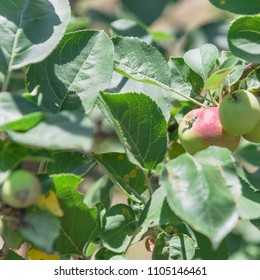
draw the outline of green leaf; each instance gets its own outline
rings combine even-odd
[[[118,36],[130,36],[137,37],[147,42],[148,43],[152,43],[152,38],[145,27],[145,26],[136,21],[128,19],[119,19],[111,23],[111,26],[110,26],[113,33],[114,34]]]
[[[115,48],[115,62],[114,66],[115,70],[123,75],[136,80],[144,82],[158,85],[162,84],[170,86],[171,82],[171,75],[170,70],[163,56],[157,49],[143,41],[137,38],[129,37],[115,37],[113,41]]]
[[[136,229],[137,223],[135,219],[135,214],[133,210],[129,206],[122,204],[117,204],[108,210],[103,217],[102,236],[103,245],[108,249],[114,252],[121,253],[126,249],[131,241],[133,235]]]
[[[4,145],[2,150],[0,152],[0,170],[3,171],[14,169],[23,161],[21,160],[40,161],[52,161],[52,157],[51,156],[47,151],[41,150],[33,150],[9,141],[6,141]]]
[[[45,119],[40,123],[28,131],[24,132],[20,132],[8,131],[8,135],[13,141],[23,145],[37,148],[41,148],[53,150],[81,150],[87,152],[89,151],[92,145],[92,125],[89,119],[84,114],[76,113],[64,112],[60,112],[62,113],[51,115],[53,114],[47,114]]]
[[[44,251],[44,252],[51,253],[54,251],[54,243],[59,235],[60,227],[59,223],[56,217],[47,212],[35,211],[37,212],[31,212],[25,215],[23,221],[23,225],[19,229],[20,232],[25,239],[33,244],[37,248]]]
[[[15,69],[18,69],[30,64],[38,62],[47,57],[53,50],[63,36],[70,18],[70,11],[69,2],[66,0],[54,1],[56,0],[37,1],[33,0],[26,0],[10,1],[0,0],[0,32],[1,36],[0,49],[0,71],[5,74]]]
[[[247,76],[246,80],[247,86],[247,90],[255,92],[253,91],[260,91],[260,68],[257,68],[257,69],[253,71]]]
[[[139,220],[139,225],[143,227],[148,228],[159,226],[161,226],[168,223],[173,223],[180,220],[171,209],[168,204],[166,197],[166,193],[164,189],[160,187],[153,193],[150,199],[146,205],[144,210],[143,211]]]
[[[198,250],[196,250],[196,256],[204,260],[227,260],[229,256],[229,252],[228,243],[226,239],[223,240],[217,249],[213,249],[209,239],[205,236],[197,232],[196,233],[196,239],[198,243]]]
[[[168,63],[169,66],[171,70],[171,74],[172,78],[171,86],[173,89],[178,91],[188,96],[194,96],[199,95],[203,88],[204,83],[203,82],[202,78],[197,74],[185,63],[183,58],[179,57],[174,57],[176,58],[171,57]],[[187,99],[181,98],[181,100],[185,100]],[[176,98],[180,99],[177,95]]]
[[[214,5],[219,8],[233,13],[240,14],[255,14],[260,13],[260,5],[259,0],[248,0],[244,1],[238,0],[210,0],[210,2]]]
[[[0,131],[10,129],[24,131],[29,129],[33,127],[39,123],[44,117],[40,109],[36,105],[17,94],[13,93],[2,92],[0,96],[0,110],[1,114],[0,119]]]
[[[162,172],[160,179],[161,185],[165,188],[169,205],[177,215],[197,231],[207,236],[213,244],[213,248],[217,248],[220,243],[224,238],[235,226],[238,219],[238,215],[236,209],[236,202],[241,193],[241,185],[234,166],[234,160],[230,153],[227,149],[216,147],[211,147],[198,153],[193,157],[187,154],[182,155],[166,164]]]
[[[44,61],[30,67],[27,77],[27,83],[30,90],[32,90],[38,85],[40,85],[40,91],[43,95],[42,108],[47,111],[56,112],[66,110],[74,111],[81,110],[82,105],[87,113],[94,107],[99,91],[106,89],[109,85],[113,71],[113,45],[109,38],[103,31],[85,30],[66,34],[54,52]]]
[[[260,190],[260,168],[257,169],[257,170],[250,172],[249,172],[245,170],[246,176],[247,179],[250,183],[255,189]]]
[[[130,162],[127,157],[125,153],[106,153],[102,154],[94,154],[93,156],[96,160],[105,170],[105,171],[110,178],[127,196],[136,201],[139,201],[140,196],[147,188],[147,180],[145,175],[142,169]]]
[[[163,160],[166,152],[167,140],[167,124],[161,111],[154,101],[152,101],[147,95],[135,93],[117,94],[109,94],[101,93],[101,100],[110,116],[120,140],[126,149],[129,160],[143,168],[150,170]]]
[[[12,249],[19,249],[21,245],[24,241],[24,239],[20,232],[19,233],[18,227],[15,223],[14,221],[2,219],[1,218],[0,223],[2,222],[3,223],[2,228],[0,235],[7,246],[11,248]]]
[[[218,70],[213,73],[207,80],[205,85],[205,89],[211,90],[218,89],[223,82],[224,80],[227,76],[232,70],[232,68],[224,68],[219,70]]]
[[[256,144],[250,144],[243,146],[240,150],[239,148],[238,155],[241,157],[249,163],[256,166],[260,167],[260,146]]]
[[[255,219],[259,219],[260,217],[260,192],[258,191],[254,191],[246,182],[242,181],[243,188],[242,189],[242,195],[239,199],[237,204],[237,208],[239,216],[243,219],[248,220]]]
[[[183,57],[186,64],[195,72],[202,77],[205,83],[207,79],[217,60],[218,56],[218,50],[214,45],[210,44],[204,44],[204,45],[196,49],[189,50],[189,51],[185,53]]]
[[[157,237],[155,246],[152,257],[153,260],[191,260],[193,257],[195,253],[195,248],[193,240],[188,236],[184,234],[175,234],[172,236],[167,236],[163,233],[162,233]]]
[[[114,188],[114,182],[113,184],[111,180],[109,180],[107,176],[104,176],[98,180],[89,188],[88,189],[84,197],[84,203],[90,208],[94,208],[97,204],[101,203],[105,209],[109,209],[111,205],[113,186]]]
[[[52,162],[48,163],[47,168],[48,173],[51,174],[68,173],[72,173],[76,175],[81,176],[85,174],[93,167],[94,163],[94,162],[89,159],[85,154],[78,152],[56,152],[52,155],[54,162]]]
[[[5,260],[18,260],[20,261],[25,259],[23,257],[19,255],[15,252],[11,250],[10,249],[4,259]]]
[[[247,61],[254,63],[260,63],[260,34],[259,30],[260,22],[260,16],[243,16],[245,17],[240,17],[236,19],[232,22],[228,32],[228,39],[229,47],[232,53],[237,56]]]
[[[240,79],[243,74],[244,70],[244,64],[241,64],[233,66],[231,71],[226,77],[223,84],[228,87],[228,89],[229,91],[231,86],[236,84]]]
[[[106,92],[117,93],[140,92],[148,96],[153,100],[154,100],[161,110],[167,122],[170,118],[170,114],[169,101],[167,97],[168,92],[162,88],[157,86],[153,84],[143,83],[135,80],[129,79],[123,76],[116,72],[114,72],[111,83],[110,88],[106,90]]]
[[[111,251],[105,248],[102,248],[96,253],[95,258],[97,260],[108,260],[117,259],[121,259],[125,260],[126,259],[125,256]]]
[[[61,219],[61,233],[58,239],[55,244],[58,251],[61,255],[72,254],[77,254],[82,255],[85,244],[95,238],[95,230],[97,225],[96,218],[96,210],[88,208],[83,201],[84,196],[78,192],[77,188],[80,183],[83,183],[81,178],[71,174],[60,174],[58,175],[52,175],[53,180],[58,199],[62,210],[64,211],[64,215]]]

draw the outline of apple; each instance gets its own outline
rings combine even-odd
[[[252,142],[256,143],[260,143],[260,120],[257,125],[249,132],[243,135],[244,138],[249,141]]]
[[[41,193],[41,187],[39,182],[36,176],[32,173],[28,171],[24,170],[17,170],[12,173],[7,179],[4,183],[1,190],[1,196],[4,203],[12,207],[17,208],[25,208],[30,206],[36,201],[38,197]]]
[[[192,155],[201,150],[205,149],[210,146],[216,146],[225,147],[232,151],[235,151],[240,142],[240,136],[232,135],[222,128],[219,118],[219,108],[215,107],[209,107],[207,108],[194,109],[184,116],[179,125],[178,133],[181,144],[183,145],[186,151]]]
[[[245,90],[238,90],[229,94],[224,98],[219,107],[219,114],[221,123],[224,128],[230,133],[234,135],[240,135],[245,134],[251,131],[257,124],[260,120],[260,106],[257,97],[252,93]]]

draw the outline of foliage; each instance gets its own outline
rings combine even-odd
[[[227,94],[238,89],[245,89],[260,97],[259,66],[260,62],[259,43],[260,10],[259,1],[209,1],[219,8],[240,15],[231,21],[227,35],[229,50],[221,51],[211,42],[187,50],[182,56],[166,58],[165,51],[159,42],[174,39],[176,35],[155,32],[149,26],[159,15],[170,1],[122,1],[124,6],[134,17],[126,19],[117,19],[111,23],[111,34],[84,27],[88,23],[70,20],[71,9],[68,0],[24,1],[12,1],[0,0],[0,32],[2,36],[0,46],[0,188],[15,170],[28,169],[36,174],[41,185],[41,194],[33,205],[24,209],[9,206],[0,198],[0,234],[8,249],[5,259],[22,259],[15,251],[24,243],[28,243],[27,259],[67,259],[71,258],[98,259],[125,259],[132,244],[145,240],[153,240],[151,259],[227,259],[240,254],[233,248],[238,247],[243,258],[259,258],[254,254],[246,253],[250,241],[242,235],[244,227],[257,232],[259,246],[260,197],[259,191],[260,153],[259,145],[242,140],[237,151],[233,155],[228,149],[212,146],[191,156],[182,148],[177,135],[179,122],[188,111],[200,107],[217,106]],[[127,202],[115,203],[114,199],[119,192],[124,196]],[[155,7],[152,14],[141,12],[148,5]],[[89,187],[88,178],[96,178]]]

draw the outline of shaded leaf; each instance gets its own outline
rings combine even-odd
[[[177,215],[197,231],[207,236],[213,244],[213,248],[217,248],[220,243],[227,234],[233,229],[237,222],[238,216],[236,209],[236,202],[241,193],[241,185],[234,166],[234,160],[227,149],[216,147],[211,147],[198,153],[193,157],[187,154],[182,155],[166,164],[161,174],[160,181],[161,185],[165,188],[169,205]]]
[[[49,174],[68,173],[72,173],[76,175],[81,176],[85,174],[92,168],[94,164],[85,154],[78,152],[56,152],[52,155],[54,162],[50,162],[47,166],[47,170]]]
[[[60,174],[58,175],[52,175],[53,180],[58,199],[61,207],[65,215],[61,219],[61,233],[56,242],[56,248],[60,255],[73,254],[83,254],[83,249],[86,243],[91,241],[95,236],[95,230],[97,225],[96,218],[96,209],[90,209],[83,203],[84,196],[78,192],[77,187],[82,182],[81,178],[71,174]]]
[[[107,174],[114,183],[114,184],[118,185],[123,192],[132,199],[138,201],[140,196],[147,188],[147,180],[143,170],[129,161],[125,153],[106,153],[104,154],[94,154],[93,156],[96,160],[105,170]]]
[[[171,57],[168,63],[169,66],[171,70],[171,75],[172,79],[171,83],[171,87],[176,90],[188,96],[194,96],[199,95],[203,88],[204,83],[203,82],[202,78],[196,73],[185,63],[183,58],[179,57],[174,57],[176,58]],[[180,99],[186,101],[186,99],[182,98]],[[179,99],[178,95],[175,97]]]
[[[101,203],[104,207],[105,209],[109,209],[111,205],[112,194],[113,186],[114,188],[114,183],[110,180],[109,180],[107,176],[104,176],[98,180],[89,188],[88,189],[84,197],[84,202],[88,207],[92,208],[96,206],[97,204]]]
[[[90,120],[85,115],[76,113],[63,112],[61,113],[52,115],[48,114],[44,120],[36,126],[26,132],[20,132],[8,131],[8,135],[13,141],[23,145],[38,148],[43,148],[53,150],[82,150],[86,152],[90,150],[92,143],[92,126]]]
[[[153,260],[191,260],[193,257],[195,253],[195,248],[193,240],[188,236],[184,234],[175,234],[172,236],[167,236],[163,233],[162,233],[157,237],[155,246],[152,257]]]
[[[237,0],[210,0],[210,2],[214,5],[219,8],[233,13],[240,14],[255,14],[260,13],[260,4],[258,0],[249,0],[245,1]]]
[[[152,43],[152,38],[151,36],[143,25],[133,20],[127,19],[119,19],[111,23],[111,26],[110,26],[113,33],[118,36],[131,36],[140,38],[148,43]]]
[[[118,253],[116,253],[105,248],[102,248],[96,253],[95,258],[97,260],[110,260],[118,258],[119,259],[127,259],[124,257],[125,256]]]
[[[242,190],[242,194],[238,201],[237,205],[237,209],[239,216],[243,219],[248,220],[259,219],[260,217],[260,192],[258,191],[253,190],[247,183],[242,180],[242,184],[243,186]]]
[[[41,1],[29,0],[10,1],[0,0],[0,32],[1,36],[0,49],[0,71],[6,74],[9,71],[21,68],[27,65],[41,61],[51,53],[63,36],[70,18],[70,11],[69,2],[66,0],[62,0],[58,1],[52,0]]]
[[[167,124],[161,111],[158,107],[155,102],[145,95],[136,93],[116,94],[108,94],[102,93],[101,100],[105,107],[113,123],[120,140],[125,148],[130,161],[146,169],[152,169],[163,160],[166,152],[167,138]]]
[[[217,249],[213,249],[209,239],[205,236],[197,232],[196,233],[196,237],[198,244],[198,250],[196,250],[196,256],[197,256],[202,259],[207,260],[227,260],[229,256],[229,253],[227,241],[226,239],[223,240]]]
[[[7,254],[4,259],[5,260],[18,260],[20,261],[25,259],[23,257],[19,255],[15,252],[9,249],[8,253]]]
[[[51,154],[44,150],[36,150],[30,149],[15,143],[8,141],[7,140],[4,144],[2,151],[0,151],[0,170],[4,171],[7,170],[16,168],[22,161],[22,160],[39,161],[52,161],[52,159]]]
[[[255,91],[260,90],[260,68],[257,68],[257,69],[253,71],[248,75],[246,79],[247,85],[247,89],[250,91]]]
[[[250,172],[249,172],[245,170],[246,177],[247,179],[250,183],[255,189],[260,190],[260,168],[257,169],[257,170]]]
[[[139,220],[139,225],[143,227],[149,228],[152,227],[161,226],[168,223],[172,223],[180,220],[174,213],[169,206],[167,201],[166,198],[166,194],[165,190],[161,187],[160,187],[153,193],[150,199],[146,205],[144,210],[143,211]]]
[[[13,93],[3,92],[0,96],[0,113],[1,111],[0,120],[0,131],[10,129],[24,131],[29,129],[33,127],[39,123],[44,117],[44,116],[40,110],[36,105],[17,94]]]
[[[113,47],[112,43],[108,37],[103,31],[84,30],[73,33],[67,33],[63,38],[56,50],[44,61],[30,67],[27,77],[28,88],[32,90],[38,85],[40,85],[40,91],[43,95],[42,108],[47,111],[56,112],[67,110],[72,111],[81,110],[82,105],[87,113],[94,107],[99,91],[106,89],[109,85],[113,71]]]
[[[127,78],[123,76],[116,72],[114,72],[111,82],[110,88],[106,90],[106,92],[117,93],[142,92],[140,93],[142,93],[149,96],[151,99],[155,101],[158,106],[161,110],[167,122],[170,118],[170,114],[169,101],[167,97],[167,91],[162,88],[157,86],[153,84],[145,83]]]
[[[183,57],[186,64],[195,72],[203,78],[203,79],[205,83],[207,79],[217,60],[218,56],[218,50],[214,45],[210,44],[205,44],[200,47],[196,49],[189,50],[189,51],[185,53]]]
[[[108,210],[103,217],[102,236],[103,245],[108,249],[114,252],[120,253],[124,251],[128,246],[131,240],[136,228],[137,223],[135,219],[135,214],[133,210],[129,206],[122,204],[117,204]]]
[[[256,166],[260,167],[260,146],[256,144],[250,144],[243,146],[240,150],[239,148],[238,155],[240,156],[245,160],[251,164]]]
[[[23,225],[19,229],[20,232],[25,239],[41,250],[48,253],[52,253],[54,249],[54,243],[59,235],[60,230],[60,226],[58,221],[56,217],[47,212],[36,211],[26,214],[23,220]]]
[[[237,56],[247,61],[255,63],[260,63],[260,43],[259,45],[260,37],[259,29],[260,23],[260,16],[245,16],[244,17],[240,17],[236,19],[232,22],[228,32],[228,39],[229,47],[232,53]]]

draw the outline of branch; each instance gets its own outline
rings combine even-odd
[[[4,260],[9,250],[9,246],[5,243],[4,243],[2,248],[0,250],[0,260]]]

